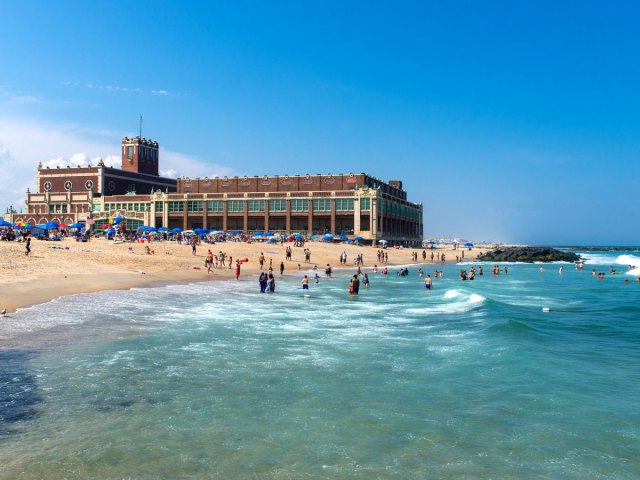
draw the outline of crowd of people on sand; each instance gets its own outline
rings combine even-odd
[[[258,281],[261,293],[275,293],[276,281],[274,271],[277,268],[281,277],[286,270],[285,261],[293,261],[293,247],[301,247],[305,264],[311,264],[311,249],[302,242],[283,244],[284,248],[284,259],[276,268],[273,257],[266,258],[263,251],[258,255],[259,275]],[[358,295],[361,284],[365,289],[370,287],[369,274],[362,271],[365,265],[364,252],[353,255],[351,263],[346,250],[339,254],[339,263],[342,268],[352,265],[357,270],[349,280],[348,291],[350,295]],[[235,259],[221,250],[215,252],[208,247],[204,264],[208,274],[212,274],[217,269],[235,269],[236,280],[240,278],[243,263],[248,262],[247,258]],[[197,257],[199,245],[209,246],[216,243],[214,238],[177,234],[170,238],[178,243],[190,246],[192,255]],[[410,261],[427,263],[429,259],[433,265],[446,265],[446,254],[432,249],[429,253],[425,248],[419,253],[416,249],[410,253]],[[25,241],[25,256],[31,254],[31,238],[28,233],[3,230],[0,234],[0,240]],[[425,275],[425,269],[421,265],[417,270],[419,279],[424,277],[424,289],[431,291],[434,287],[434,280],[444,278],[444,270],[437,268],[431,273]],[[384,249],[376,249],[377,262],[370,271],[375,274],[388,275],[389,269],[386,265],[389,261],[389,253]],[[459,269],[459,280],[464,281],[472,281],[484,274],[482,265],[474,265],[467,269]],[[301,278],[302,290],[309,290],[310,280],[319,283],[320,277],[317,272],[317,264]],[[494,276],[509,274],[507,266],[500,267],[497,263],[490,270]],[[146,244],[143,251],[147,255],[155,255],[155,250],[151,247],[152,237],[143,238]],[[404,265],[397,270],[398,277],[410,277],[410,270]],[[324,268],[325,278],[332,279],[333,268],[328,262]],[[602,281],[605,277],[605,272],[597,272],[594,268],[592,275]],[[460,250],[460,254],[455,257],[456,263],[464,262],[464,250]],[[584,261],[580,261],[576,263],[576,270],[584,270]],[[129,239],[139,238],[136,233],[130,232]],[[612,266],[608,274],[613,275],[618,274]],[[233,240],[250,242],[249,238],[240,238]],[[564,267],[559,266],[559,273],[563,275]],[[302,265],[298,263],[298,271],[302,271]],[[82,233],[89,240],[90,234]],[[544,273],[544,267],[540,266],[540,272]],[[636,277],[636,282],[640,282],[640,277]],[[624,284],[629,283],[629,279],[625,279]],[[200,269],[199,265],[192,268]],[[377,264],[381,264],[380,270]],[[629,265],[629,269],[635,268]]]

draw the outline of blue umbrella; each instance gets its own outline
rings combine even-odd
[[[353,239],[356,241],[363,241],[364,239],[364,238],[360,236],[357,236]]]
[[[51,221],[45,224],[45,230],[56,229],[60,228],[59,227],[59,224],[55,222]]]
[[[333,238],[335,235],[332,233],[326,233],[324,236],[328,238]]]
[[[182,229],[178,227],[177,227],[173,229],[172,228],[172,233],[181,233],[182,231]]]
[[[168,231],[168,228],[164,226],[162,226],[158,228],[158,231],[163,231],[161,232]]]
[[[342,234],[338,235],[338,237],[339,239],[344,241],[348,240],[348,237],[346,235]]]
[[[472,247],[474,246],[473,243],[469,242],[468,242],[463,245],[466,247]]]
[[[4,220],[1,220],[0,223],[0,227],[13,227],[13,225],[11,223]]]
[[[264,231],[264,236],[269,237],[274,236],[274,233],[269,231],[265,232]]]
[[[125,221],[125,217],[121,216],[115,217],[112,224],[115,225],[121,223],[124,219]]]
[[[434,245],[436,244],[436,242],[431,240],[427,242],[427,244]]]
[[[69,228],[77,229],[81,229],[85,227],[85,225],[81,223],[75,223],[71,225],[70,224]]]

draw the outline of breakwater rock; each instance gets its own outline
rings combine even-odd
[[[558,261],[575,262],[580,260],[580,256],[574,253],[559,250],[549,247],[505,247],[503,248],[497,248],[478,257],[478,260],[489,262],[554,262]]]

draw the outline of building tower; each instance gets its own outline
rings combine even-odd
[[[137,136],[133,138],[124,137],[122,141],[122,170],[131,172],[147,174],[157,176],[159,175],[159,147],[158,142]]]

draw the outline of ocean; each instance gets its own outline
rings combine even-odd
[[[355,296],[348,295],[349,270],[311,284],[308,298],[302,294],[298,272],[278,279],[275,294],[260,294],[256,278],[76,295],[24,309],[0,319],[0,479],[199,479],[203,478],[318,479],[640,479],[640,284],[626,271],[628,263],[640,267],[640,256],[631,252],[588,253],[584,271],[569,264],[544,264],[509,264],[507,274],[491,275],[491,264],[473,281],[459,281],[458,271],[473,265],[448,265],[429,292],[412,264],[407,277],[398,277],[394,266],[386,276],[369,272],[371,286]],[[607,273],[602,281],[591,275],[592,268]],[[434,265],[425,265],[425,271],[433,276]],[[611,265],[622,274],[609,275]]]

